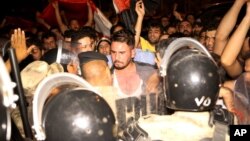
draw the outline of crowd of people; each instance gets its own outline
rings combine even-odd
[[[37,86],[46,78],[58,73],[69,73],[82,78],[93,87],[93,92],[103,97],[108,104],[103,106],[111,107],[116,121],[117,130],[115,134],[107,135],[112,132],[98,131],[98,135],[104,140],[109,135],[123,141],[142,138],[152,140],[204,140],[208,139],[229,140],[228,130],[229,125],[250,124],[249,105],[250,100],[248,94],[249,86],[250,44],[249,28],[250,24],[250,2],[246,0],[236,0],[223,17],[216,17],[206,23],[194,15],[178,12],[176,3],[171,14],[164,14],[158,19],[145,20],[145,8],[142,0],[138,0],[135,5],[135,10],[137,17],[133,31],[129,30],[119,17],[110,29],[110,36],[106,36],[102,33],[96,31],[94,27],[94,17],[89,2],[87,2],[88,14],[88,20],[83,26],[75,19],[70,19],[68,26],[62,19],[58,2],[53,2],[58,26],[53,28],[42,19],[38,18],[37,22],[44,26],[46,30],[33,32],[18,28],[10,29],[2,35],[2,42],[1,55],[10,74],[13,70],[7,51],[10,47],[14,48],[19,66],[24,90],[28,103],[29,123],[33,125],[32,108],[32,101]],[[12,109],[11,115],[18,127],[21,134],[25,137],[19,109]],[[217,128],[221,121],[210,121],[212,115],[223,115],[222,122],[226,130],[218,137]],[[53,90],[49,98],[58,98],[62,92]],[[238,24],[237,20],[240,12],[244,7],[246,10],[245,14]],[[104,126],[107,121],[98,118],[98,126]],[[57,133],[53,139],[63,135]],[[49,126],[42,125],[42,128],[53,128]],[[98,103],[98,99],[91,101]],[[75,102],[70,100],[69,105]],[[73,128],[72,132],[67,130],[73,136]],[[82,136],[79,134],[74,134],[74,136]],[[162,74],[162,69],[167,75]],[[54,134],[48,134],[49,138]],[[92,110],[101,111],[93,108]],[[79,94],[85,91],[77,92]]]

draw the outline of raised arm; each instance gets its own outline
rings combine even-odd
[[[238,27],[232,35],[227,44],[221,56],[221,62],[223,66],[226,70],[229,75],[234,78],[239,76],[242,73],[243,69],[238,60],[237,59],[238,56],[240,52],[246,37],[248,31],[250,26],[250,2],[247,2],[247,9],[246,14],[242,20]]]
[[[219,97],[223,98],[224,103],[226,107],[228,110],[228,111],[233,112],[234,112],[234,104],[233,99],[234,101],[233,93],[234,92],[230,89],[226,87],[224,87],[222,86],[219,91]]]
[[[11,47],[15,48],[16,55],[18,63],[19,63],[27,57],[31,52],[34,47],[35,46],[31,46],[27,48],[26,43],[25,35],[24,31],[19,28],[17,29],[15,29],[14,32],[11,36]],[[8,59],[5,64],[7,68],[8,71],[11,72],[11,67],[10,60]]]
[[[135,10],[138,16],[137,19],[135,26],[135,47],[137,48],[140,46],[138,45],[139,43],[141,31],[143,20],[145,14],[145,10],[144,5],[142,0],[138,0],[136,3]]]
[[[237,18],[242,7],[246,2],[246,0],[235,0],[234,4],[232,6],[229,10],[224,16],[221,21],[217,29],[215,38],[215,42],[214,53],[220,56],[221,56],[222,53],[228,41],[229,37],[229,35],[235,26],[237,19]]]
[[[177,11],[178,4],[176,3],[174,3],[173,8],[173,16],[177,19],[175,20],[182,21],[183,21],[183,19],[181,15],[182,14]]]
[[[60,13],[59,4],[58,6],[58,1],[54,1],[53,3],[52,1],[52,6],[54,7],[56,18],[58,25],[60,29],[61,33],[64,33],[67,29],[68,31],[68,29],[67,25],[64,24],[61,17]]]
[[[44,19],[40,18],[40,15],[41,13],[37,11],[36,14],[36,19],[37,23],[41,24],[42,25],[47,29],[49,30],[51,27]]]
[[[85,24],[85,26],[92,26],[94,17],[93,14],[92,7],[91,9],[91,4],[89,4],[93,1],[87,1],[88,13],[88,20]]]

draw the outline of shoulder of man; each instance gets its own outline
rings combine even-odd
[[[143,51],[155,52],[155,47],[150,44],[148,40],[147,40],[142,37],[140,37],[140,41],[141,47]]]

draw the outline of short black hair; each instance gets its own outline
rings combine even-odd
[[[218,26],[220,22],[221,21],[214,19],[216,20],[212,20],[208,22],[204,25],[204,27],[206,30],[207,31],[217,30]]]
[[[110,34],[112,35],[117,27],[123,27],[121,28],[126,29],[126,27],[124,23],[120,22],[116,23],[118,24],[112,26],[110,30]]]
[[[115,42],[121,42],[125,43],[134,48],[135,41],[134,36],[134,35],[131,31],[127,29],[123,29],[123,30],[118,31],[114,33],[111,37],[111,42],[117,41]]]
[[[160,28],[161,34],[163,34],[164,30],[164,28],[161,23],[155,20],[154,20],[150,22],[149,21],[148,29],[153,28]]]
[[[43,49],[43,45],[41,40],[40,40],[36,37],[31,37],[27,39],[26,42],[27,46],[29,46],[33,45],[37,46],[40,50]]]
[[[53,32],[49,31],[45,32],[42,34],[42,40],[45,39],[46,39],[50,37],[53,37],[56,41],[56,36]]]
[[[63,35],[65,39],[66,38],[72,38],[72,37],[75,33],[77,31],[70,29],[69,29],[65,31]]]
[[[97,39],[97,37],[96,33],[97,33],[94,29],[90,27],[85,26],[81,28],[77,31],[75,31],[75,32],[71,37],[71,42],[76,42],[80,39],[86,37],[88,37],[95,40]]]

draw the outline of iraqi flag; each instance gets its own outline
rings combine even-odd
[[[100,8],[96,8],[95,12],[94,13],[95,29],[97,31],[103,34],[104,36],[109,37],[110,37],[110,29],[112,26],[112,24],[111,23],[99,9]]]
[[[120,13],[130,8],[130,0],[113,0],[114,10],[115,8],[116,13]]]
[[[110,35],[109,31],[112,25],[111,23],[105,16],[96,6],[92,1],[93,0],[58,0],[58,2],[60,10],[63,10],[67,19],[77,19],[82,27],[87,21],[88,15],[87,1],[89,1],[91,5],[93,13],[95,26],[95,29],[99,32],[105,35],[105,36],[109,36]],[[55,12],[55,11],[51,3],[47,5],[40,15],[40,18],[44,19],[46,22],[52,26],[58,26],[56,19]]]

